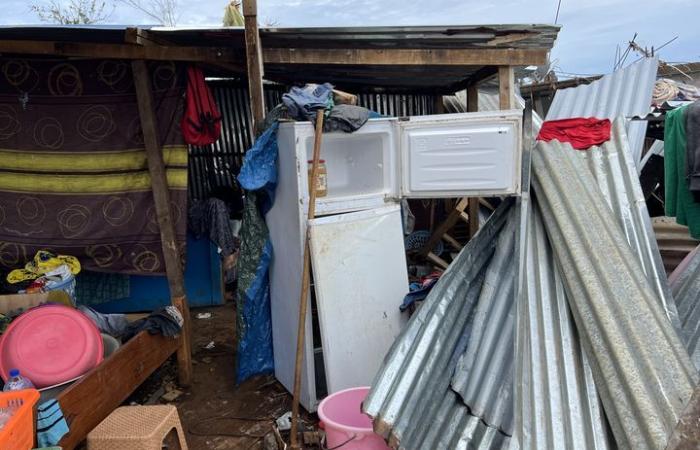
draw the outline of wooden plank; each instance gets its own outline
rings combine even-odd
[[[436,95],[434,98],[434,114],[444,114],[445,112],[445,107],[442,95]]]
[[[464,221],[468,223],[470,222],[470,218],[469,214],[466,213],[462,211],[459,217]]]
[[[443,269],[448,269],[449,265],[445,260],[436,255],[432,252],[429,252],[426,256],[428,260],[429,260],[435,264],[439,267]]]
[[[478,111],[478,85],[472,85],[467,88],[467,100],[466,111],[470,112],[474,112]]]
[[[447,233],[442,236],[443,241],[444,240],[449,244],[455,249],[459,251],[463,248],[463,245],[461,244],[455,239],[448,234]]]
[[[469,227],[469,239],[473,238],[478,231],[479,227],[479,198],[469,198],[469,211],[468,215],[470,219],[468,223]]]
[[[423,256],[427,256],[446,232],[452,228],[460,217],[460,213],[462,213],[467,206],[468,202],[468,198],[462,198],[455,207],[455,208],[450,211],[447,217],[433,232],[430,238],[423,248],[419,251],[419,255]]]
[[[0,40],[0,53],[10,53],[80,57],[107,59],[135,59],[173,61],[204,62],[236,62],[241,60],[241,54],[232,49],[210,47],[145,45],[94,43],[82,43],[43,41],[15,40]]]
[[[87,434],[116,408],[151,374],[166,361],[180,345],[180,340],[156,335],[151,335],[144,331],[134,337],[98,366],[86,374],[83,378],[61,393],[57,398],[71,430],[63,437],[59,444],[63,449],[70,450],[74,449],[86,438]]]
[[[417,65],[466,66],[496,65],[501,66],[541,65],[546,63],[548,50],[544,49],[499,49],[495,48],[483,49],[319,49],[297,48],[264,48],[263,53],[264,64],[314,64],[337,65]]]
[[[502,66],[498,68],[499,86],[499,105],[501,110],[513,109],[515,107],[514,96],[514,72],[512,66]]]
[[[143,132],[149,171],[160,234],[165,267],[172,302],[182,313],[184,320],[182,335],[182,345],[178,352],[179,383],[184,386],[189,386],[192,378],[192,372],[189,310],[185,296],[184,280],[179,247],[177,243],[170,205],[170,200],[160,140],[157,133],[157,125],[148,70],[145,62],[138,60],[132,62],[132,68],[139,112],[141,125]]]
[[[243,3],[243,11],[245,23],[245,36],[247,68],[247,74],[249,90],[249,98],[253,122],[253,135],[255,135],[264,120],[265,110],[263,88],[263,78],[264,74],[261,47],[257,19],[257,0],[245,0]]]

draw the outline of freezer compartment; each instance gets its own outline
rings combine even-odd
[[[387,198],[397,198],[398,192],[395,171],[396,159],[395,138],[391,120],[378,120],[369,122],[355,133],[324,133],[322,138],[321,157],[325,162],[327,174],[327,196],[317,198],[317,213],[328,214],[365,209],[382,205]],[[314,139],[313,130],[305,129],[300,143],[303,156],[301,175],[304,180],[302,184],[304,189],[305,200],[308,201],[308,175],[313,152]]]

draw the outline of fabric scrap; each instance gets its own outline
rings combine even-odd
[[[123,337],[130,325],[128,320],[124,314],[103,314],[86,305],[78,305],[77,309],[87,316],[95,325],[101,333],[105,333],[117,338]]]
[[[687,143],[686,128],[686,118],[687,106],[683,106],[670,111],[666,115],[664,130],[664,165],[665,187],[665,211],[667,216],[676,218],[676,223],[688,226],[691,236],[696,239],[700,239],[700,203],[696,203],[689,189],[688,181],[686,177],[687,157],[686,147]]]
[[[153,312],[148,317],[130,323],[124,332],[122,340],[127,341],[143,330],[147,331],[151,334],[160,334],[166,337],[175,337],[179,335],[184,324],[184,320],[180,312],[175,306],[170,305],[163,308],[160,308]]]
[[[687,106],[686,121],[686,137],[687,173],[689,188],[695,201],[700,201],[700,99]]]
[[[125,274],[115,273],[107,273],[91,271],[82,271],[76,278],[75,296],[77,304],[90,305],[96,305],[106,303],[118,299],[128,298],[130,295],[130,276]]]
[[[550,120],[544,122],[537,137],[537,140],[548,142],[555,139],[561,142],[569,143],[576,149],[583,150],[595,145],[599,145],[610,139],[611,131],[611,121],[608,119],[586,118],[571,118],[573,119]]]
[[[370,116],[370,112],[367,108],[351,105],[340,104],[333,107],[324,121],[323,128],[323,132],[328,132],[341,131],[349,133],[356,131],[366,123]],[[311,121],[315,124],[315,115]]]
[[[54,399],[39,404],[37,410],[37,417],[36,432],[38,447],[50,447],[58,444],[62,437],[70,431],[58,401]]]
[[[11,283],[15,283],[28,280],[33,280],[39,277],[55,270],[64,265],[68,266],[72,274],[78,274],[81,269],[80,262],[74,256],[66,255],[58,255],[46,250],[38,250],[33,259],[28,262],[23,269],[16,269],[10,272],[7,276],[7,281]]]
[[[287,108],[288,112],[293,119],[303,121],[308,121],[314,118],[317,110],[322,109],[328,111],[332,110],[334,105],[333,96],[333,86],[327,82],[322,84],[308,84],[303,87],[292,87],[289,92],[283,95],[282,100]]]

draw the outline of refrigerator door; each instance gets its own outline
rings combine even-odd
[[[401,330],[404,320],[399,310],[402,299],[408,291],[408,281],[400,209],[397,204],[374,209],[320,218],[310,221],[310,246],[328,392],[333,393],[346,388],[370,385],[387,351]]]
[[[421,116],[397,122],[399,139],[401,194],[405,197],[471,197],[520,194],[522,135],[522,112],[518,110],[507,111]]]

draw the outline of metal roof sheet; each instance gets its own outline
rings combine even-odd
[[[580,117],[593,117],[613,119],[619,116],[629,117],[646,115],[649,110],[658,66],[658,57],[646,58],[627,67],[607,75],[589,84],[567,89],[557,90],[545,120],[550,120]],[[627,128],[630,144],[630,148],[635,166],[639,166],[643,143],[647,125],[646,121],[628,121]]]
[[[680,264],[671,276],[672,288],[682,327],[681,336],[697,369],[700,370],[700,247],[696,247]]]
[[[414,315],[388,352],[383,365],[372,384],[372,389],[363,405],[363,410],[373,418],[375,431],[386,438],[392,448],[421,449],[450,448],[441,444],[459,442],[462,448],[509,448],[511,438],[493,427],[489,427],[471,413],[469,409],[449,387],[458,359],[464,352],[470,340],[474,317],[487,270],[499,245],[512,245],[512,239],[501,232],[508,221],[514,218],[514,200],[510,198],[504,201],[472,240],[468,243],[431,291],[421,308]]]
[[[698,375],[683,345],[662,308],[655,290],[651,286],[614,215],[601,196],[595,179],[588,169],[585,159],[569,145],[552,141],[538,143],[532,159],[533,185],[548,236],[561,270],[568,300],[583,344],[590,359],[593,376],[617,444],[620,448],[657,449],[664,447],[693,391]]]

